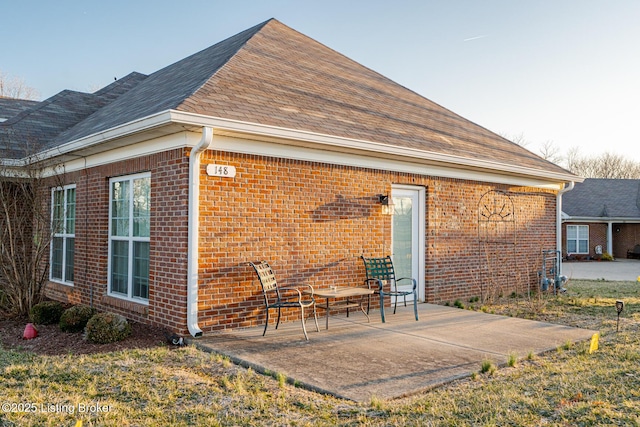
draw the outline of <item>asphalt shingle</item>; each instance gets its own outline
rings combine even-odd
[[[34,138],[45,149],[85,137],[135,120],[171,109],[216,117],[379,143],[439,154],[451,155],[564,174],[568,172],[521,147],[441,106],[275,20],[271,19],[164,68],[144,78],[138,74],[130,87],[109,97],[99,91],[94,94],[62,93],[45,102],[49,108],[39,107],[31,111],[29,131],[16,123],[13,137]]]
[[[628,179],[603,179],[587,178],[581,183],[576,183],[574,189],[563,195],[563,202],[562,209],[564,213],[572,217],[605,218],[626,218],[640,219],[640,180]]]

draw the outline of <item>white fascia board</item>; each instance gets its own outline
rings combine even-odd
[[[566,182],[583,180],[570,174],[549,172],[484,160],[468,158],[361,140],[226,119],[173,110],[166,110],[56,147],[38,154],[35,159],[46,160],[67,156],[81,155],[85,157],[89,155],[101,157],[100,153],[116,149],[111,155],[120,155],[142,141],[150,140],[183,130],[193,130],[205,126],[213,128],[216,135],[228,135],[245,140],[271,143],[271,152],[295,159],[294,148],[304,148],[302,160],[311,160],[325,152],[335,164],[341,158],[349,158],[347,164],[344,160],[338,164],[381,168],[380,160],[387,165],[384,169],[455,178],[466,176],[477,181],[481,174],[484,181],[558,189],[562,188]],[[28,163],[29,159],[3,161],[3,165],[17,167]],[[189,137],[184,140],[186,146],[194,146],[198,139]],[[142,149],[143,145],[139,145],[135,155],[149,154]],[[239,147],[229,147],[229,151],[238,151]],[[104,163],[108,160],[104,158],[95,162]],[[157,151],[161,146],[150,144]],[[311,159],[306,156],[313,152]],[[133,156],[133,150],[128,156]]]
[[[287,140],[293,145],[306,145],[311,144],[342,152],[367,152],[371,155],[387,158],[391,156],[408,159],[415,162],[424,163],[446,163],[458,168],[480,169],[494,171],[501,174],[524,176],[555,183],[563,182],[582,182],[583,179],[570,174],[552,172],[491,161],[463,157],[368,141],[334,136],[311,132],[218,118],[179,111],[172,111],[172,121],[191,125],[210,126],[222,133],[227,132],[231,135],[243,135],[269,139]]]
[[[574,217],[568,216],[565,218],[563,218],[563,222],[575,222],[598,223],[640,223],[640,218],[620,217]]]
[[[249,139],[235,136],[222,135],[216,134],[210,149],[229,152],[315,162],[347,166],[406,173],[428,176],[459,179],[482,182],[505,184],[522,187],[532,187],[558,190],[565,184],[556,182],[528,177],[519,177],[492,173],[485,171],[458,169],[449,166],[439,165],[427,165],[412,161],[377,157],[360,154],[346,153],[306,147],[293,146]]]

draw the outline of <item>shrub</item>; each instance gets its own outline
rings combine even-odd
[[[94,309],[85,305],[76,305],[64,311],[60,319],[60,329],[65,332],[79,332],[83,330],[87,324],[89,320],[95,313]]]
[[[604,261],[613,261],[614,259],[612,255],[607,252],[604,252],[602,255],[601,259]]]
[[[112,313],[98,313],[91,317],[88,322],[85,329],[86,339],[92,342],[100,344],[109,343],[123,340],[131,334],[131,328],[125,317]]]
[[[53,324],[58,323],[64,310],[63,306],[60,302],[54,301],[46,301],[34,305],[30,311],[30,317],[33,323],[43,325]]]

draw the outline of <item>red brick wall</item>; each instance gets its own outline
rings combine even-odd
[[[65,302],[91,304],[99,310],[117,312],[132,320],[163,326],[175,331],[186,332],[186,290],[188,199],[188,156],[185,150],[179,149],[93,168],[80,172],[65,174],[64,184],[76,184],[77,203],[76,207],[75,280],[73,287],[49,282],[46,295]],[[150,293],[148,306],[113,297],[107,296],[108,249],[109,178],[127,175],[151,171],[151,236]]]
[[[269,260],[282,286],[305,282],[317,287],[339,284],[360,285],[365,276],[359,255],[380,256],[390,254],[391,217],[382,215],[376,194],[389,194],[393,183],[423,186],[427,188],[426,298],[429,303],[526,290],[529,285],[536,286],[536,271],[540,269],[541,250],[555,248],[555,194],[526,188],[515,188],[458,180],[434,178],[375,170],[207,151],[202,164],[213,163],[236,166],[236,178],[209,177],[203,174],[201,191],[200,286],[199,298],[200,326],[205,330],[263,325],[264,313],[260,285],[247,261]],[[516,219],[514,240],[486,249],[478,243],[478,213],[480,197],[495,188],[510,192]],[[288,321],[295,319],[298,313],[289,313]]]
[[[614,257],[621,258],[626,258],[627,254],[627,251],[633,249],[636,244],[640,244],[640,224],[613,224],[613,247]]]
[[[534,189],[299,161],[209,151],[204,154],[201,171],[199,314],[200,326],[204,331],[260,325],[265,321],[260,286],[248,262],[264,259],[270,261],[282,286],[306,282],[318,287],[339,284],[361,285],[365,276],[359,255],[382,256],[390,254],[392,217],[383,215],[376,195],[391,193],[392,184],[406,184],[426,187],[426,298],[428,302],[441,302],[525,291],[530,286],[537,286],[536,271],[540,269],[541,251],[555,246],[555,193]],[[162,326],[186,335],[186,302],[188,198],[188,149],[168,152],[66,175],[65,183],[77,184],[76,281],[74,288],[50,283],[49,296],[72,302],[93,303],[98,309],[118,312],[133,320]],[[146,306],[106,296],[107,285],[109,177],[151,171],[152,191],[150,301]],[[479,212],[482,196],[491,190],[508,191],[515,219],[512,233],[497,244],[479,243]],[[210,163],[232,165],[237,168],[236,178],[208,177],[204,166]],[[285,313],[285,320],[297,320],[297,312]]]

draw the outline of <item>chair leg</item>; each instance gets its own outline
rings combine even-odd
[[[307,341],[309,340],[306,329],[304,313],[304,307],[302,306],[300,306],[301,312],[301,319],[302,327],[305,338]]]
[[[263,336],[265,336],[267,329],[269,321],[269,309],[267,306],[266,311],[266,316],[265,327],[263,332]]]
[[[414,307],[414,313],[416,321],[420,320],[418,318],[417,301],[417,294],[414,290],[414,301],[413,299]]]
[[[395,315],[396,314],[397,304],[398,297],[396,294],[394,302],[394,310],[393,314]]]
[[[281,316],[281,307],[278,307],[278,315],[276,324],[275,329],[279,329],[278,328],[280,322]]]
[[[382,323],[385,323],[384,304],[384,295],[381,291],[380,296],[380,307],[381,317]]]

